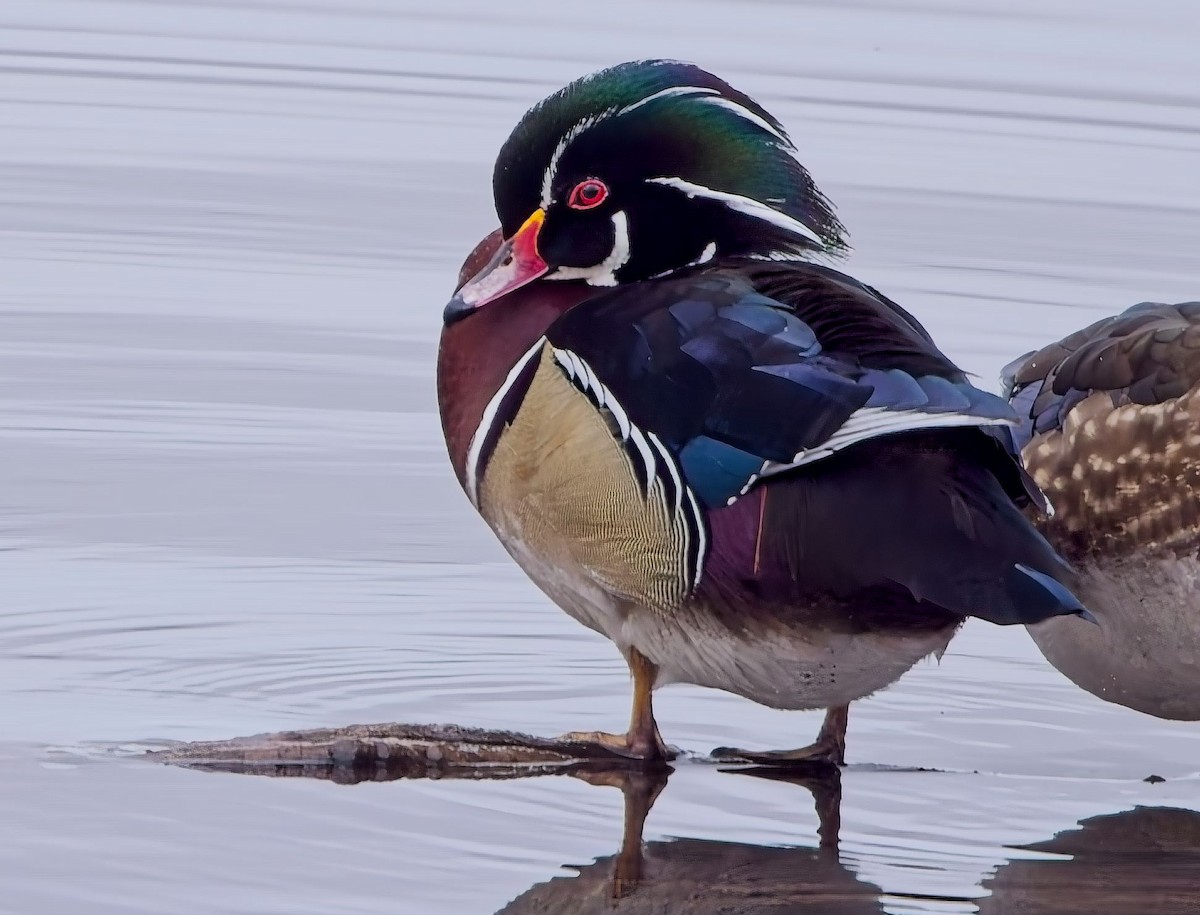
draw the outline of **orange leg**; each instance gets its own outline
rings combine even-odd
[[[613,900],[624,898],[635,892],[642,881],[644,873],[643,834],[645,821],[655,801],[666,785],[669,776],[673,770],[666,766],[642,771],[630,771],[627,767],[619,769],[583,770],[572,775],[592,785],[617,787],[622,791],[624,798],[624,824],[621,848],[613,863],[611,894]]]
[[[671,759],[673,755],[661,738],[654,718],[652,704],[652,692],[657,673],[657,666],[635,650],[631,649],[627,660],[633,679],[633,704],[628,732],[624,734],[614,734],[602,732],[570,732],[557,739],[564,741],[597,745],[617,755],[656,764]]]

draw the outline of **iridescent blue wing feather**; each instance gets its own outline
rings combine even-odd
[[[1037,493],[1019,464],[1008,428],[1016,416],[1004,400],[973,387],[910,315],[869,288],[833,270],[806,264],[765,264],[738,260],[699,272],[628,286],[591,298],[559,319],[546,334],[564,371],[609,414],[643,480],[677,475],[710,532],[704,587],[712,600],[728,602],[735,613],[752,613],[761,599],[803,607],[817,595],[904,609],[919,603],[1000,623],[1025,623],[1082,609],[1063,582],[1070,573],[1019,510]]]
[[[638,428],[655,434],[677,455],[689,484],[709,507],[721,506],[746,493],[757,480],[814,463],[844,449],[873,438],[916,430],[1015,423],[1015,416],[1004,400],[976,388],[903,317],[888,314],[858,335],[838,334],[830,346],[805,319],[805,308],[762,294],[743,270],[731,270],[631,285],[598,297],[569,312],[549,330],[549,342],[584,359]],[[827,287],[829,275],[852,282],[824,268],[788,265],[788,274],[807,273],[814,289]],[[862,286],[869,307],[883,308]]]

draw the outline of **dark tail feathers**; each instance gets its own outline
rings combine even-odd
[[[923,438],[898,436],[869,443],[823,461],[790,480],[794,509],[779,513],[776,535],[789,553],[803,558],[800,574],[816,588],[846,595],[875,588],[901,589],[917,599],[961,616],[973,616],[1004,625],[1035,623],[1058,614],[1090,616],[1072,591],[1073,573],[1021,511],[985,462],[947,435]]]

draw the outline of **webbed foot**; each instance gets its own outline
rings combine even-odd
[[[772,751],[753,751],[727,747],[716,748],[711,754],[713,758],[721,762],[736,762],[751,763],[762,766],[781,767],[843,766],[845,762],[845,737],[848,720],[848,706],[838,706],[829,709],[817,738],[813,743],[800,749]]]
[[[729,747],[721,747],[712,751],[712,757],[721,762],[741,762],[774,767],[839,766],[844,765],[844,748],[832,740],[819,739],[812,744],[803,748],[789,750],[755,751]]]
[[[675,758],[677,753],[665,744],[655,728],[651,734],[617,734],[595,731],[570,732],[555,738],[561,742],[581,744],[597,749],[600,756],[604,752],[626,759],[654,763],[666,762]]]

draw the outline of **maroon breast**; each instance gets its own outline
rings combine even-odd
[[[517,361],[560,315],[595,291],[583,283],[546,281],[542,280],[516,290],[482,307],[475,313],[444,328],[440,340],[437,371],[437,386],[440,416],[447,447],[456,476],[462,484],[467,451],[487,405]],[[503,240],[499,229],[484,238],[467,257],[459,272],[458,287],[464,283],[488,262]]]

